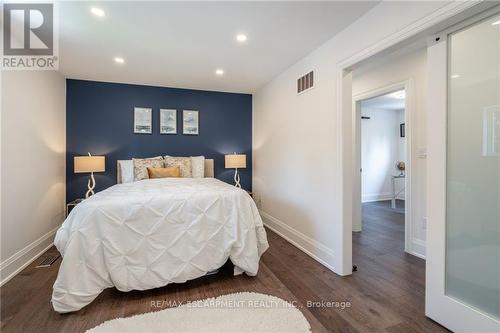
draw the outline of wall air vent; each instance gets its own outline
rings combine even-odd
[[[300,94],[314,88],[314,73],[315,72],[311,71],[310,72],[301,77],[297,80],[297,94]]]

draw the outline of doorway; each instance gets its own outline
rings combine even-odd
[[[354,123],[354,170],[359,171],[354,175],[353,206],[353,219],[352,232],[362,232],[365,223],[373,223],[368,227],[394,231],[391,235],[382,235],[383,239],[392,241],[396,244],[401,242],[403,251],[422,257],[412,250],[411,177],[411,135],[412,129],[411,114],[412,82],[408,80],[359,94],[353,97]]]
[[[467,262],[472,264],[485,263],[485,270],[471,269],[464,269],[464,252],[455,263],[459,274],[472,276],[471,281],[464,279],[458,282],[469,283],[461,290],[470,291],[467,297],[452,295],[450,291],[453,276],[445,275],[452,273],[450,263],[444,261],[452,257],[448,235],[451,217],[456,219],[452,222],[463,220],[463,215],[458,214],[460,209],[468,211],[471,201],[489,204],[498,197],[497,193],[488,196],[488,191],[483,191],[468,201],[459,202],[452,215],[449,214],[449,194],[456,190],[463,194],[468,194],[466,186],[457,186],[455,179],[449,180],[450,171],[446,162],[450,157],[447,144],[454,143],[449,135],[450,113],[460,110],[458,106],[469,105],[462,103],[448,104],[455,98],[468,98],[467,102],[478,102],[479,107],[470,107],[465,111],[478,117],[472,122],[462,122],[468,134],[471,126],[484,126],[483,133],[470,140],[468,135],[463,136],[465,144],[459,145],[453,152],[466,152],[470,154],[452,166],[461,171],[465,169],[464,175],[482,177],[489,182],[485,185],[497,189],[494,182],[499,179],[477,171],[478,163],[469,156],[481,158],[481,163],[486,159],[481,155],[492,151],[493,123],[498,124],[488,119],[493,108],[498,106],[498,94],[495,101],[487,101],[483,93],[496,90],[480,89],[474,90],[483,83],[498,84],[498,75],[492,74],[491,68],[498,68],[497,63],[488,67],[488,79],[473,75],[472,85],[461,84],[455,79],[464,77],[461,73],[447,72],[456,69],[447,62],[465,54],[466,69],[474,69],[473,74],[483,74],[479,69],[485,64],[500,59],[496,54],[498,50],[498,30],[493,30],[500,25],[498,15],[500,7],[494,7],[454,26],[429,38],[427,50],[428,57],[427,72],[429,76],[426,103],[429,117],[427,133],[429,153],[427,183],[430,187],[427,200],[428,208],[429,227],[426,231],[429,246],[425,273],[426,315],[451,329],[459,331],[497,331],[500,326],[498,319],[498,306],[492,310],[488,299],[484,297],[480,298],[479,304],[474,304],[470,295],[478,296],[478,289],[492,299],[498,300],[498,282],[493,274],[480,274],[492,269],[490,260],[477,261],[478,256],[473,257]],[[352,88],[352,69],[360,60],[353,58],[341,63],[339,72],[342,115],[342,145],[345,158],[342,163],[343,177],[343,190],[348,189],[356,190],[355,182],[359,171],[354,168],[356,164],[356,155],[349,159],[349,151],[356,151],[356,113],[349,108],[347,92]],[[462,233],[456,238],[460,250],[489,250],[499,246],[491,241],[493,232],[485,232],[486,238],[477,237],[477,232],[488,229],[471,222],[479,220],[483,223],[498,222],[497,214],[484,215],[485,210],[480,210],[472,219],[468,219],[469,225],[475,227],[474,232]],[[350,231],[355,213],[355,194],[347,190],[342,213],[343,231]],[[480,48],[467,46],[454,53],[453,45],[458,45],[458,38],[482,29],[489,32],[471,40],[483,43]],[[351,260],[349,243],[352,236],[344,232],[341,247],[344,252],[342,267]],[[427,147],[418,147],[415,155],[420,155],[427,160]],[[454,97],[453,92],[458,91],[457,87],[467,89],[467,94],[459,93]],[[464,247],[464,239],[474,241],[473,245]],[[491,52],[476,52],[493,46],[495,51]],[[475,150],[471,153],[465,149],[473,146]],[[482,144],[473,145],[479,139],[483,140]],[[499,160],[490,159],[492,166]],[[489,287],[490,281],[494,281],[494,288]],[[491,57],[484,60],[477,55]],[[491,169],[498,170],[497,164]]]
[[[361,117],[361,183],[362,187],[361,200],[363,204],[375,202],[388,203],[388,207],[399,213],[404,213],[406,144],[405,139],[405,89],[360,101]]]

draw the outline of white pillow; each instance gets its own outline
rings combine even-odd
[[[191,159],[192,174],[192,178],[204,178],[204,171],[205,157],[203,156],[192,156]]]
[[[120,161],[121,175],[121,182],[124,183],[129,183],[134,181],[134,170],[133,161],[131,160],[122,160]]]

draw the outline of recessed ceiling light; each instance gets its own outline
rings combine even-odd
[[[500,20],[498,21],[497,21],[491,24],[494,26],[497,25],[500,25]]]
[[[451,75],[451,78],[455,79],[453,78],[458,78],[461,76],[458,74],[453,74],[455,75]]]
[[[219,76],[222,76],[224,74],[224,70],[220,69],[216,69],[215,74]]]
[[[115,57],[114,60],[116,63],[123,64],[125,62],[123,58],[119,57]]]
[[[101,9],[96,7],[92,7],[91,10],[91,12],[95,15],[100,17],[104,17],[105,16],[105,12]]]
[[[237,41],[240,42],[245,42],[247,40],[247,36],[243,34],[238,34],[236,37]]]
[[[401,91],[397,91],[389,94],[388,96],[396,99],[404,99],[406,95],[405,90],[399,90]]]

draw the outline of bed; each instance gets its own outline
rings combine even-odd
[[[85,200],[73,209],[57,233],[54,242],[63,257],[53,289],[52,300],[53,308],[60,313],[76,311],[93,301],[104,289],[114,287],[121,291],[143,290],[161,287],[171,283],[180,283],[200,277],[220,267],[229,259],[233,262],[235,275],[243,273],[252,276],[257,274],[260,256],[269,247],[261,218],[253,200],[245,191],[213,178],[213,161],[207,160],[210,165],[205,173],[205,178],[170,178],[152,179],[123,183],[118,178],[118,184],[96,194]]]

